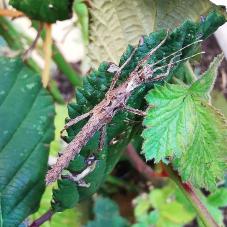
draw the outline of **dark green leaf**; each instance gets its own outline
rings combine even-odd
[[[41,196],[45,187],[44,178],[47,168],[48,152],[49,146],[54,134],[53,120],[54,116],[54,108],[52,99],[42,87],[39,77],[29,69],[18,59],[8,59],[0,57],[0,62],[0,123],[1,127],[0,146],[0,226],[7,227],[17,226],[30,214],[37,210]]]
[[[62,179],[64,180],[58,181],[58,189],[54,189],[53,192],[53,200],[52,207],[55,212],[60,212],[64,210],[65,209],[73,208],[78,201],[79,199],[79,195],[75,183],[67,179]]]
[[[119,209],[116,203],[113,201],[107,198],[98,198],[95,204],[94,211],[95,217],[96,217],[94,221],[90,221],[86,226],[87,227],[104,227],[108,226],[115,227],[125,227],[129,226],[129,225],[126,219],[122,218],[119,213]]]
[[[58,20],[64,20],[69,19],[72,15],[72,8],[73,0],[34,0],[10,0],[10,4],[15,8],[23,12],[27,15],[32,19],[50,23],[54,23]]]

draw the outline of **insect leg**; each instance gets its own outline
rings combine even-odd
[[[86,113],[75,118],[70,120],[66,125],[65,125],[63,130],[61,130],[60,135],[61,133],[61,138],[63,138],[64,140],[63,132],[73,125],[77,124],[78,122],[90,116],[91,114],[91,112],[87,112],[89,113]]]
[[[167,71],[164,73],[162,73],[156,77],[151,78],[150,82],[158,81],[163,79],[167,77],[169,74],[171,69],[175,63],[174,60],[177,56],[176,56],[171,59],[169,64],[165,66],[165,67],[167,66]],[[161,68],[163,68],[163,67],[159,67],[155,69],[154,72]]]
[[[138,47],[134,48],[131,54],[127,60],[123,63],[121,67],[117,69],[117,71],[114,76],[110,86],[109,91],[113,90],[114,86],[115,88],[116,83],[118,80],[121,73],[124,68],[131,60],[135,53],[138,48],[136,48]]]
[[[167,29],[167,33],[165,37],[157,46],[152,49],[151,50],[139,63],[136,67],[134,71],[138,71],[141,66],[145,63],[147,62],[147,61],[151,56],[153,54],[165,43],[168,37],[169,32],[168,31]]]
[[[103,148],[105,143],[106,133],[106,123],[100,130],[100,134],[99,143],[98,149],[100,152]]]
[[[124,109],[127,111],[140,116],[146,116],[146,112],[136,109],[132,108],[133,107],[126,106]]]
[[[188,57],[186,57],[177,61],[174,62],[174,59],[179,56],[180,56],[180,54],[176,55],[171,59],[170,63],[156,68],[153,70],[153,73],[156,72],[156,71],[166,67],[170,68],[169,67],[169,66],[173,66],[175,64],[180,62],[185,61],[194,57],[201,54],[206,53],[204,52],[201,52],[197,53]],[[151,66],[153,65],[148,65]]]

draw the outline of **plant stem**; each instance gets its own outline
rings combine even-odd
[[[167,176],[169,176],[178,186],[186,197],[188,199],[200,218],[203,223],[206,227],[218,227],[218,225],[203,203],[202,202],[195,189],[188,183],[183,183],[180,177],[177,172],[173,170],[174,169],[170,166],[164,165],[162,163],[162,166],[165,171],[164,171],[160,174],[154,172],[141,158],[137,153],[133,146],[130,143],[127,148],[126,153],[136,170],[149,180],[154,180],[154,177]]]
[[[65,102],[65,101],[62,95],[57,86],[57,84],[55,80],[50,80],[50,82],[48,88],[48,89],[53,96],[56,101],[60,104],[64,104]]]
[[[50,78],[50,71],[52,55],[52,25],[50,24],[45,24],[46,30],[46,35],[44,43],[44,60],[45,64],[42,75],[42,82],[44,87],[46,88],[49,82]]]
[[[191,64],[190,65],[189,61],[185,63],[184,66],[186,67],[184,67],[186,74],[185,72],[186,78],[186,80],[187,84],[191,84],[197,80],[196,76],[193,71]]]
[[[31,227],[38,227],[40,226],[47,221],[50,221],[54,213],[52,210],[49,210],[40,217],[34,221],[31,225],[28,226]]]
[[[166,172],[162,171],[161,173],[158,173],[152,170],[151,167],[146,164],[141,158],[136,151],[132,144],[127,145],[126,154],[127,155],[130,161],[136,170],[147,179],[153,181],[154,179],[155,178],[166,177],[168,176]]]
[[[193,206],[201,220],[206,227],[217,227],[219,226],[214,219],[205,206],[202,202],[192,185],[188,183],[183,183],[179,175],[178,174],[171,166],[163,165],[163,167],[169,175],[169,176],[178,186],[186,197],[191,203],[192,207]]]
[[[21,35],[15,28],[12,23],[7,18],[3,17],[0,16],[0,34],[5,40],[8,43],[9,47],[13,49],[14,50],[22,50],[23,44],[22,40],[21,39]],[[55,86],[53,85],[54,83],[51,82],[49,87],[48,88],[53,97],[56,101],[60,103],[64,103],[64,99],[57,87],[55,83]],[[41,70],[40,68],[32,58],[28,58],[25,62],[35,71],[41,74]]]
[[[61,72],[66,76],[71,83],[73,85],[77,87],[78,86],[82,86],[82,78],[65,59],[63,55],[61,53],[57,46],[53,43],[52,48],[52,57],[54,61],[58,67]],[[44,30],[41,35],[42,39],[45,40],[46,33]],[[38,29],[38,25],[37,23],[33,21],[33,27],[36,29]]]

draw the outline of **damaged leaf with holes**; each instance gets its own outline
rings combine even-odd
[[[142,118],[121,110],[107,126],[107,135],[105,141],[105,154],[97,157],[105,166],[101,172],[93,175],[88,175],[86,179],[91,185],[90,189],[84,188],[72,183],[73,188],[78,191],[79,199],[75,195],[74,206],[79,201],[91,195],[97,191],[102,183],[115,166],[122,154],[125,148],[132,138],[136,138],[140,135],[142,127],[141,124]],[[195,23],[191,21],[187,21],[172,32],[164,45],[151,57],[150,62],[155,62],[170,54],[195,41],[200,38],[204,39],[214,32],[217,28],[225,22],[224,17],[214,11],[207,16],[205,21],[201,23]],[[68,106],[69,117],[72,119],[91,110],[96,105],[103,100],[113,78],[113,74],[107,72],[109,65],[106,61],[99,66],[98,70],[94,71],[88,76],[84,80],[83,88],[76,91],[76,97],[77,103],[73,103]],[[133,70],[140,60],[153,48],[164,39],[166,35],[166,31],[159,31],[144,37],[144,43],[138,47],[138,49],[131,61],[123,70],[120,78],[119,83],[123,82]],[[91,154],[98,156],[98,145],[100,132],[97,132],[84,148],[79,152],[82,157],[77,156],[70,164],[67,170],[73,172],[76,170],[72,166],[83,166],[83,162]],[[127,104],[132,107],[143,110],[147,107],[143,98],[148,90],[154,85],[152,84],[138,88],[131,96]],[[54,193],[54,198],[52,206],[55,211],[67,209],[67,201],[64,201],[64,187],[60,187],[61,179],[59,183],[58,193]],[[67,142],[70,142],[86,123],[85,119],[67,130],[68,134]],[[182,58],[189,56],[197,51],[198,43],[184,50],[181,57]],[[133,47],[129,45],[127,49],[120,59],[120,66],[126,61],[133,51]],[[170,59],[166,59],[165,61],[161,62],[160,66],[169,63]],[[171,72],[170,76],[177,71],[177,66]],[[68,207],[73,205],[68,203]],[[58,205],[63,203],[64,206]],[[98,184],[96,182],[98,178]]]
[[[23,12],[29,17],[34,20],[38,20],[44,22],[50,23],[54,23],[59,20],[59,21],[66,20],[72,17],[72,10],[73,0],[34,0],[10,0],[10,4],[16,9]]]

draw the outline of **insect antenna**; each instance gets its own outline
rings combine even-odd
[[[198,55],[206,53],[203,51],[198,53],[197,53],[188,57],[186,57],[177,61],[173,62],[171,62],[168,64],[158,67],[153,70],[153,73],[161,69],[166,67],[175,65],[175,64],[180,62],[185,61],[194,57]],[[175,55],[172,59],[173,59],[181,55],[182,54],[177,54],[179,55]]]
[[[165,60],[181,51],[197,43],[200,43],[204,40],[200,39],[198,40],[197,40],[187,45],[176,51],[165,57],[150,65],[152,67],[160,63],[164,60]],[[180,53],[179,57],[181,55]]]

